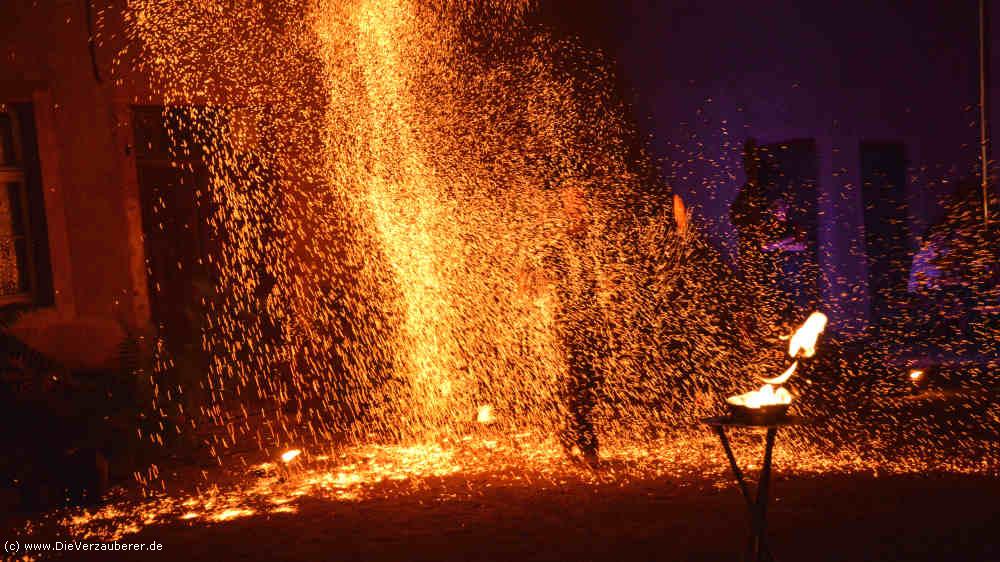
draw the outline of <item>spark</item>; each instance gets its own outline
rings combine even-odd
[[[483,424],[489,424],[494,422],[495,418],[492,406],[488,405],[482,405],[478,408],[477,415],[477,422]]]

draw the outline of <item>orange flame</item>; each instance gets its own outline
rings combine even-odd
[[[792,400],[792,396],[786,389],[765,383],[758,391],[754,391],[735,396],[730,397],[726,400],[731,404],[756,409],[764,406],[780,404],[789,404]]]
[[[758,390],[735,396],[730,397],[726,400],[731,404],[756,409],[762,406],[782,404],[790,404],[793,396],[786,390],[780,386],[787,382],[796,371],[798,364],[797,359],[785,372],[776,377],[762,379],[765,384]],[[811,357],[815,355],[817,341],[819,336],[825,329],[828,319],[823,313],[813,312],[802,325],[789,338],[788,355],[794,359],[800,355],[804,357]]]
[[[686,233],[688,225],[688,220],[689,218],[687,210],[682,198],[678,194],[673,194],[673,211],[678,233],[682,234]]]
[[[824,330],[827,324],[827,316],[819,312],[813,312],[804,323],[790,338],[788,351],[789,357],[796,358],[801,350],[804,357],[811,357],[815,355],[817,341],[819,336]]]
[[[303,452],[299,449],[292,449],[287,451],[281,455],[281,460],[286,464],[291,462]]]
[[[828,319],[822,312],[813,312],[802,325],[789,338],[788,355],[795,359],[800,353],[804,357],[811,357],[815,355],[818,337],[825,329]],[[781,376],[770,378],[762,378],[763,382],[772,385],[780,385],[786,383],[796,370],[798,364],[796,360]]]

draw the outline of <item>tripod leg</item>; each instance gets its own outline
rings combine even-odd
[[[765,454],[759,482],[755,504],[756,517],[755,518],[754,541],[755,559],[759,562],[765,562],[773,560],[766,543],[766,519],[769,496],[772,461],[772,455],[777,429],[772,427],[767,430],[765,448]]]
[[[743,474],[736,460],[723,427],[719,426],[714,428],[719,437],[733,473],[735,479],[745,499],[748,506],[752,509],[753,502]]]

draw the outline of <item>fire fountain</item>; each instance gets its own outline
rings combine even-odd
[[[603,360],[605,400],[597,414],[607,456],[629,461],[634,468],[619,475],[575,475],[586,480],[718,470],[705,439],[690,430],[690,421],[711,412],[726,388],[743,374],[744,351],[731,344],[726,275],[714,274],[694,227],[674,229],[665,189],[651,191],[640,165],[625,155],[631,133],[603,59],[531,21],[534,3],[383,0],[240,3],[137,0],[127,13],[142,63],[169,107],[188,116],[171,134],[202,143],[215,211],[210,219],[223,249],[211,259],[219,279],[202,343],[212,367],[196,385],[170,388],[159,372],[152,378],[161,428],[139,437],[159,444],[182,432],[197,435],[222,467],[238,475],[229,489],[199,474],[196,489],[169,493],[156,465],[135,478],[155,500],[129,510],[122,505],[71,518],[68,525],[84,534],[118,517],[126,520],[111,536],[161,522],[227,521],[256,514],[291,513],[303,495],[358,502],[395,483],[459,474],[560,483],[571,473],[550,435],[560,422],[556,385],[566,368],[553,320],[556,294],[526,295],[514,281],[523,263],[537,261],[540,248],[566,237],[558,215],[558,185],[580,186],[592,199],[596,228],[586,249],[600,258],[599,293],[612,352]],[[727,399],[732,415],[724,423],[769,427],[764,462],[768,475],[776,428],[798,421],[786,413],[794,398],[784,387],[802,359],[812,357],[827,318],[816,312],[789,340],[790,367],[758,390]],[[852,470],[874,462],[849,450],[830,455],[795,435],[795,462],[806,471]],[[666,438],[655,444],[633,438],[652,419]],[[200,392],[196,410],[179,417],[177,396]],[[720,423],[717,430],[740,482],[732,448]],[[762,534],[767,485],[758,495]],[[168,370],[170,350],[166,347],[159,365]]]

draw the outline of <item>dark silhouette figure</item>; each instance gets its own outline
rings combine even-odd
[[[592,217],[582,192],[575,188],[564,188],[561,193],[566,235],[563,250],[553,255],[553,270],[558,276],[556,282],[561,302],[558,308],[557,322],[567,361],[567,374],[561,389],[563,402],[568,411],[567,421],[560,436],[563,447],[576,459],[577,452],[586,464],[597,465],[599,444],[593,422],[593,415],[603,377],[597,365],[598,358],[602,357],[605,339],[601,333],[603,322],[601,306],[597,299],[597,263],[587,244],[587,239]]]
[[[598,400],[603,377],[598,361],[606,355],[607,339],[601,330],[604,325],[603,311],[597,297],[598,289],[598,259],[587,243],[593,219],[582,192],[578,188],[568,187],[560,192],[562,207],[561,219],[562,235],[554,238],[545,250],[542,262],[544,271],[532,272],[534,279],[529,283],[531,291],[539,291],[542,284],[554,287],[559,299],[556,309],[556,324],[565,355],[567,370],[559,389],[560,400],[565,416],[565,422],[559,432],[560,442],[571,458],[581,460],[591,466],[597,466],[599,445],[593,421],[593,413]]]
[[[760,273],[759,262],[753,258],[758,255],[763,244],[763,236],[761,227],[768,202],[764,187],[760,181],[760,161],[755,140],[751,138],[745,142],[743,152],[743,164],[746,177],[746,182],[737,195],[730,208],[730,219],[738,234],[738,265],[747,277]]]
[[[815,245],[810,235],[810,198],[813,182],[810,160],[814,152],[811,142],[792,142],[794,151],[783,145],[759,148],[752,138],[745,143],[743,157],[747,180],[730,209],[730,220],[738,232],[739,246],[738,265],[744,277],[759,289],[753,296],[759,307],[765,306],[775,312],[783,330],[801,321],[818,303],[817,286],[818,268],[814,254]]]

